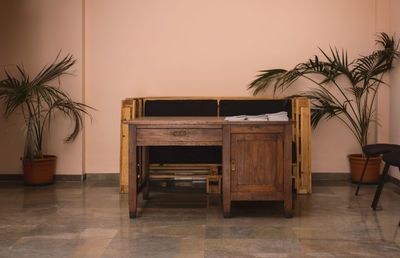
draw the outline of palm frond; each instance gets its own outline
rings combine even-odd
[[[74,140],[78,135],[83,126],[83,119],[82,114],[87,114],[91,119],[91,116],[88,111],[88,109],[94,109],[87,105],[77,102],[72,101],[69,97],[65,99],[61,99],[53,103],[53,104],[49,109],[48,113],[51,114],[55,109],[60,111],[73,122],[73,129],[71,133],[63,140],[66,142],[70,142]],[[49,114],[49,119],[51,118]]]
[[[253,95],[256,95],[262,91],[264,91],[268,85],[269,86],[273,81],[278,81],[282,76],[284,74],[288,71],[287,70],[281,69],[273,69],[269,70],[264,70],[260,71],[259,70],[260,74],[256,76],[259,77],[251,83],[248,87],[248,89],[253,90]]]
[[[32,85],[40,86],[45,84],[65,74],[67,74],[67,72],[76,62],[72,55],[69,54],[59,61],[57,61],[57,57],[54,62],[49,65],[44,67],[32,81]]]
[[[66,137],[65,142],[71,142],[76,138],[83,125],[83,115],[89,115],[88,110],[90,107],[82,103],[72,101],[68,94],[58,87],[60,85],[52,85],[53,80],[58,79],[63,75],[69,74],[69,70],[76,62],[72,55],[68,54],[59,61],[59,54],[54,61],[49,65],[44,66],[42,70],[31,80],[28,74],[22,66],[16,66],[16,75],[14,76],[5,70],[5,79],[0,81],[0,99],[5,105],[5,115],[8,116],[14,112],[18,107],[22,109],[26,126],[25,157],[33,158],[33,155],[39,155],[43,154],[42,148],[45,126],[50,126],[51,116],[55,114],[57,110],[61,111],[69,120],[73,122],[73,131]]]
[[[293,85],[294,82],[301,77],[306,79],[318,86],[298,95],[307,97],[311,99],[312,105],[311,123],[314,128],[324,119],[337,118],[347,126],[357,139],[361,146],[367,144],[368,135],[368,131],[370,123],[375,121],[373,116],[374,112],[374,104],[379,86],[387,84],[383,79],[383,74],[391,69],[394,60],[400,58],[400,54],[399,50],[400,41],[396,40],[385,33],[380,33],[376,42],[379,49],[374,51],[369,55],[365,56],[349,61],[347,52],[343,49],[339,50],[335,47],[330,47],[328,53],[321,49],[319,50],[325,60],[321,60],[317,55],[305,62],[297,64],[292,70],[276,69],[262,71],[256,80],[251,83],[249,87],[255,95],[269,87],[273,87],[275,92],[279,89],[284,90]],[[347,77],[348,83],[343,83],[336,79],[341,76]],[[319,75],[315,78],[313,75]]]

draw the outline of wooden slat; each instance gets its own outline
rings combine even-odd
[[[193,171],[184,170],[175,170],[167,172],[174,172],[174,174],[161,174],[162,173],[160,170],[160,174],[155,173],[155,175],[153,170],[149,177],[152,179],[175,179],[173,180],[180,179],[186,180],[201,179],[206,179],[206,192],[210,194],[220,194],[221,192],[221,181],[222,176],[220,175],[216,175],[210,174],[210,171],[206,171],[204,170],[200,172],[204,173],[208,173],[206,174],[187,174],[187,172],[193,173],[191,172]],[[212,183],[216,183],[215,185]]]
[[[310,118],[310,114],[309,109],[303,107],[302,109],[301,107],[302,125],[301,124],[302,132],[301,131],[302,138],[301,146],[302,150],[302,162],[301,167],[302,165],[303,184],[303,188],[306,189],[307,193],[312,193],[312,189],[311,184],[312,184],[311,163],[311,151]]]
[[[144,115],[144,100],[141,98],[140,97],[137,101],[137,117],[143,117]]]
[[[222,164],[218,164],[194,163],[176,164],[170,163],[164,164],[160,164],[154,163],[149,165],[152,167],[214,167],[214,166],[218,167],[222,167]]]
[[[296,177],[295,182],[295,189],[296,189],[298,193],[300,193],[301,183],[301,167],[300,169],[301,161],[300,140],[301,136],[300,131],[300,99],[298,98],[296,99],[295,118],[295,128],[296,126],[295,133],[295,138],[296,152],[297,162],[296,160],[297,165],[296,168],[297,166],[295,177]]]
[[[206,188],[207,193],[216,194],[220,194],[221,192],[221,176],[209,176],[211,177],[207,177],[207,181],[206,184],[207,190]],[[213,183],[217,182],[216,183],[218,184],[211,184]]]
[[[144,101],[151,100],[197,100],[197,99],[201,100],[205,99],[216,100],[254,100],[252,99],[259,100],[271,100],[288,99],[284,97],[235,97],[218,97],[212,96],[208,97],[206,96],[194,97],[180,96],[162,97],[152,96],[154,97],[149,97],[137,98],[139,99],[143,99]]]
[[[308,194],[312,193],[312,185],[311,162],[311,131],[310,100],[306,98],[298,98],[296,106],[296,133],[297,159],[297,163],[296,186],[297,193],[302,194]]]
[[[292,165],[292,177],[294,180],[294,188],[297,189],[297,177],[298,173],[297,148],[297,140],[298,136],[296,135],[297,131],[296,132],[297,124],[296,126],[297,120],[296,116],[297,102],[297,98],[293,98],[292,101],[292,118],[294,121],[294,123],[292,125],[292,141],[296,142],[295,143],[296,151],[295,149],[296,157],[296,162],[293,162]]]
[[[219,128],[223,127],[220,124],[224,122],[224,118],[220,117],[221,118],[210,116],[171,116],[173,117],[167,116],[151,116],[147,117],[139,117],[136,119],[125,122],[131,124],[142,125],[142,127],[147,127],[151,126],[153,129],[155,125],[170,125],[176,127],[180,125],[185,125],[185,129],[189,125],[194,125],[197,129],[201,124],[201,127]]]
[[[156,175],[152,174],[151,173],[150,178],[166,179],[171,178],[183,179],[200,178],[205,178],[214,177],[216,176],[204,175]]]
[[[210,170],[202,169],[204,170],[198,170],[186,169],[184,170],[180,169],[157,170],[152,169],[150,170],[152,174],[176,174],[197,174],[207,174],[207,176],[210,172]]]
[[[120,146],[120,193],[128,193],[128,136],[128,125],[123,122],[128,121],[134,118],[133,114],[135,113],[135,99],[127,99],[122,101],[121,116],[121,123]]]
[[[155,179],[182,179],[187,180],[200,179],[206,179],[206,189],[207,193],[212,194],[221,194],[221,175],[218,175],[218,167],[221,167],[221,164],[150,164],[150,171],[151,173],[150,178]]]
[[[163,129],[165,128],[156,129],[138,128],[137,133],[138,141],[138,145],[157,146],[169,145],[173,146],[175,142],[178,143],[174,145],[192,145],[197,146],[204,145],[211,145],[213,146],[222,145],[222,129],[215,128],[209,129],[210,128],[200,129]]]

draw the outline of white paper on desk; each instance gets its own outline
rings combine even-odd
[[[261,115],[247,115],[247,120],[250,121],[268,121],[268,119],[267,114],[263,114]]]
[[[233,116],[225,117],[225,120],[228,121],[243,121],[247,120],[247,116],[245,115],[240,115],[238,116]]]
[[[268,117],[267,119],[266,114],[261,114],[263,115],[244,115],[234,116],[226,117],[225,120],[228,121],[268,121]]]
[[[289,119],[287,113],[288,112],[283,111],[281,112],[274,113],[268,114],[267,113],[268,121],[288,121]]]
[[[255,115],[243,115],[226,117],[225,120],[228,121],[288,121],[289,119],[288,120],[287,112],[283,111],[281,112],[273,113],[269,114]]]

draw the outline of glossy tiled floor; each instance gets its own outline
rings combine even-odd
[[[239,203],[233,206],[233,219],[223,219],[219,198],[205,195],[200,188],[188,189],[177,188],[152,191],[150,202],[139,201],[138,219],[128,219],[127,196],[118,194],[119,188],[117,183],[73,182],[63,182],[50,186],[36,188],[26,187],[19,183],[0,182],[0,257],[400,257],[400,229],[397,225],[400,219],[400,189],[396,186],[387,183],[384,189],[378,211],[372,211],[370,206],[375,186],[365,186],[361,189],[359,197],[354,197],[354,186],[346,182],[314,186],[312,195],[295,197],[295,216],[291,219],[284,218],[280,203]]]

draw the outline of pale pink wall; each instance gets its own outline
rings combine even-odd
[[[274,1],[256,0],[205,0],[201,1],[189,0],[110,1],[104,0],[88,1],[86,3],[86,92],[88,104],[94,106],[99,110],[93,123],[87,127],[87,137],[86,141],[87,153],[86,161],[88,173],[119,172],[119,142],[120,100],[127,97],[144,96],[247,96],[251,94],[245,88],[255,77],[257,70],[278,67],[289,68],[315,54],[318,46],[326,49],[331,45],[348,48],[351,57],[357,57],[361,54],[367,54],[372,50],[375,31],[375,0],[333,0],[329,1],[311,0],[296,1],[288,0]],[[312,135],[312,170],[316,172],[348,172],[347,154],[360,151],[352,136],[335,120],[321,125]]]
[[[43,66],[52,62],[61,49],[63,54],[72,53],[78,60],[73,70],[75,75],[62,78],[62,88],[72,96],[74,100],[81,101],[83,84],[82,75],[82,0],[76,0],[37,0],[33,1],[29,0],[6,0],[0,2],[0,29],[2,36],[0,43],[0,66],[2,71],[4,65],[23,64],[26,70],[35,75]],[[0,174],[21,173],[22,169],[19,158],[23,152],[23,131],[18,116],[11,117],[9,121],[5,121],[2,115],[4,107],[0,107],[1,116],[0,121]],[[55,120],[56,124],[53,128],[54,133],[48,138],[51,142],[48,146],[48,153],[55,154],[59,157],[57,168],[57,174],[82,174],[82,139],[80,135],[73,144],[63,144],[63,139],[70,128],[61,116]]]
[[[390,101],[387,100],[390,99],[390,87],[383,85],[379,90],[376,101],[376,110],[379,123],[372,127],[376,132],[376,142],[382,143],[386,143],[390,141],[389,136],[390,119],[389,115],[390,111]],[[390,0],[375,0],[375,28],[376,32],[382,32],[380,31],[390,32]],[[387,73],[383,78],[386,82],[390,82],[390,77]]]
[[[400,144],[400,82],[400,62],[398,61],[395,66],[390,75],[391,84],[390,105],[390,142],[396,144]],[[397,14],[400,9],[400,1],[394,0],[390,0],[390,25],[392,33],[396,33],[397,37],[400,37],[400,16]],[[400,174],[398,168],[394,168],[391,170],[391,174],[399,179],[400,179]]]

